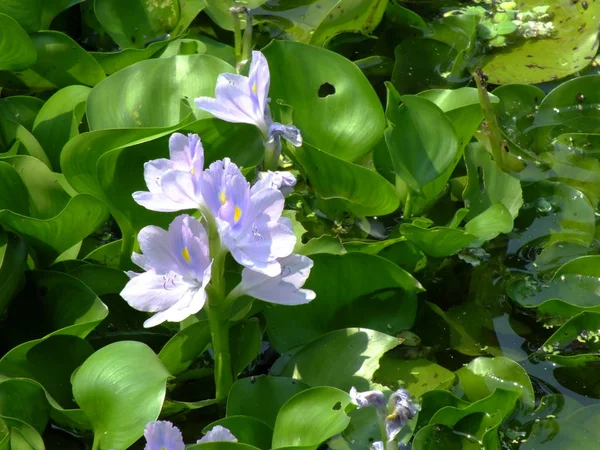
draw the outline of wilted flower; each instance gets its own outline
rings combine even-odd
[[[384,395],[381,391],[374,390],[372,391],[358,392],[355,387],[352,387],[349,393],[352,401],[352,403],[356,404],[359,408],[369,407],[373,407],[377,408],[378,412],[385,414],[387,401]]]
[[[371,450],[384,450],[384,445],[382,441],[376,441],[371,444]]]
[[[291,192],[297,181],[295,177],[290,172],[284,171],[267,171],[259,173],[256,181],[252,187],[251,192],[254,193],[267,188],[277,189],[281,191],[284,196]]]
[[[388,406],[391,412],[386,418],[385,424],[388,440],[393,440],[396,436],[406,424],[408,420],[413,419],[421,408],[420,406],[412,401],[410,397],[410,393],[404,389],[399,389],[390,396],[389,404]]]
[[[195,134],[184,135],[180,133],[174,133],[169,140],[169,147],[170,159],[163,158],[147,162],[144,166],[144,177],[149,191],[140,191],[134,192],[133,197],[136,202],[150,210],[168,212],[197,208],[201,202],[199,187],[202,175],[204,163],[204,152],[200,138]]]
[[[185,450],[185,445],[180,430],[170,422],[166,421],[154,421],[147,424],[144,432],[144,436],[146,440],[145,450]]]
[[[268,95],[270,84],[270,74],[268,64],[263,54],[257,51],[253,51],[248,77],[229,73],[220,74],[217,80],[215,91],[215,98],[207,97],[200,97],[195,99],[195,103],[198,108],[206,111],[218,118],[230,122],[252,124],[259,128],[266,142],[279,140],[280,135],[295,146],[302,146],[302,139],[299,130],[292,126],[280,124],[272,121],[268,105]]]
[[[211,278],[211,262],[208,245],[208,237],[205,229],[197,220],[187,215],[180,215],[173,220],[167,231],[155,226],[144,227],[138,234],[138,240],[143,254],[133,253],[132,260],[147,272],[139,274],[130,271],[131,279],[122,291],[121,296],[134,308],[138,310],[157,313],[144,322],[144,327],[153,327],[165,321],[178,322],[199,311],[204,305],[206,298],[205,288]]]
[[[288,305],[296,305],[308,303],[315,298],[315,294],[313,290],[301,289],[310,273],[313,263],[311,259],[305,256],[293,254],[284,258],[278,260],[282,267],[280,276],[270,277],[255,271],[245,268],[242,272],[242,280],[238,286],[230,294],[233,298],[242,295],[249,295],[261,300],[273,303]]]
[[[234,163],[226,158],[212,164],[204,173],[203,193],[206,201],[215,216],[222,242],[237,262],[246,267],[269,276],[278,276],[281,272],[281,266],[277,259],[291,255],[296,242],[291,223],[288,219],[281,217],[284,205],[284,197],[277,189],[262,189],[254,193],[251,192],[250,185]]]
[[[222,441],[238,442],[238,439],[232,434],[230,430],[220,425],[216,425],[209,431],[208,431],[204,437],[197,441],[197,443],[213,442]]]

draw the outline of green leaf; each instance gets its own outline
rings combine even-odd
[[[100,65],[106,74],[106,75],[110,75],[126,67],[141,61],[149,59],[159,52],[171,42],[170,40],[163,40],[158,42],[154,42],[150,44],[145,48],[141,49],[135,48],[128,48],[115,52],[88,52]]]
[[[539,286],[534,282],[523,279],[516,279],[507,286],[507,292],[514,301],[527,308],[536,308],[548,313],[552,313],[564,317],[569,317],[584,310],[598,310],[598,290],[600,274],[600,256],[593,255],[576,258],[568,262],[558,269],[550,281]]]
[[[91,56],[71,38],[65,34],[55,31],[43,31],[30,35],[37,52],[37,60],[33,66],[19,73],[0,72],[0,83],[7,89],[19,89],[28,88],[40,91],[53,90],[75,84],[93,86],[105,78],[104,72],[95,59]]]
[[[43,389],[37,384],[25,379],[6,379],[0,382],[0,416],[11,417],[18,419],[28,424],[38,431],[38,433],[43,433],[48,421],[50,409]],[[2,440],[2,427],[0,424],[0,443]]]
[[[258,355],[260,351],[262,342],[262,331],[258,319],[252,318],[235,325],[230,329],[230,348],[233,372],[234,376],[238,376]]]
[[[90,130],[114,128],[167,127],[173,126],[185,119],[192,109],[197,118],[211,117],[209,114],[181,103],[187,97],[192,104],[194,98],[201,96],[213,96],[217,77],[221,73],[234,71],[233,67],[223,61],[208,55],[187,55],[170,58],[142,61],[125,68],[112,75],[93,89],[88,98],[87,107],[87,114]],[[122,91],[127,91],[127,96],[123,98]],[[188,74],[202,74],[199,76],[192,76]]]
[[[85,111],[85,102],[91,89],[86,86],[79,86],[75,85],[63,88],[50,97],[39,112],[33,125],[32,133],[41,144],[49,158],[51,165],[58,170],[60,166],[60,154],[64,146],[68,141],[79,133],[78,128]]]
[[[10,150],[2,155],[4,157],[13,156],[17,154],[31,156],[37,159],[50,169],[50,163],[47,156],[37,140],[30,131],[16,121],[0,115],[0,134],[2,138],[0,145],[4,144],[4,147],[11,147]]]
[[[178,22],[180,13],[179,6],[179,1],[157,2],[149,2],[140,0],[130,1],[126,3],[115,0],[95,0],[94,7],[96,17],[104,29],[121,48],[145,48],[146,44],[153,40],[168,37],[170,33]]]
[[[415,96],[402,96],[403,104],[396,109],[388,110],[388,117],[390,124],[385,134],[386,141],[396,173],[404,180],[413,191],[420,192],[422,187],[436,178],[446,170],[455,160],[458,149],[458,142],[453,125],[440,108],[428,100]]]
[[[93,349],[89,343],[77,336],[57,334],[48,336],[37,341],[31,341],[15,347],[0,360],[0,374],[13,378],[25,378],[37,381],[46,391],[49,397],[56,401],[62,408],[73,409],[77,407],[72,399],[70,379],[72,373],[78,367],[93,353]]]
[[[270,97],[272,98],[271,107],[275,112],[276,117],[281,104],[291,106],[293,110],[293,123],[301,130],[304,141],[324,152],[346,161],[354,161],[369,152],[381,138],[385,125],[385,119],[380,102],[373,88],[357,66],[340,55],[324,49],[291,41],[274,40],[264,49],[264,53],[269,62],[271,77]]]
[[[513,220],[510,211],[501,203],[495,203],[486,210],[469,221],[465,226],[465,231],[480,239],[486,240],[490,240],[502,233],[509,233],[513,228]]]
[[[517,363],[508,358],[499,356],[493,358],[479,357],[472,361],[464,367],[456,371],[460,383],[459,388],[464,393],[464,397],[470,401],[477,401],[485,398],[492,394],[494,390],[499,388],[505,390],[517,392],[520,396],[523,407],[526,411],[531,411],[534,407],[534,393],[532,385],[527,372]]]
[[[284,404],[280,410],[275,424],[272,447],[300,447],[305,446],[315,448],[332,436],[344,430],[351,420],[345,413],[345,409],[352,401],[347,393],[331,387],[316,387],[298,393]]]
[[[262,421],[251,416],[236,415],[227,417],[216,421],[205,427],[203,431],[205,433],[211,430],[214,426],[219,425],[227,429],[237,438],[240,443],[251,445],[263,450],[267,450],[271,449],[271,445],[273,429]]]
[[[570,0],[560,0],[552,3],[548,11],[551,16],[556,34],[550,37],[526,39],[518,46],[509,46],[507,51],[493,52],[483,68],[484,72],[489,75],[489,83],[494,84],[505,84],[516,83],[535,84],[568,76],[585,68],[596,54],[597,36],[597,18],[600,13],[600,5],[596,2],[586,2],[590,4],[583,9],[582,2],[574,3]],[[527,5],[545,5],[550,3],[544,0],[529,1]],[[533,65],[530,55],[535,55],[535,62]],[[555,58],[556,54],[562,54],[561,58]]]
[[[43,439],[37,431],[30,425],[17,419],[8,417],[0,417],[10,427],[11,439],[11,449],[28,450],[44,450],[45,448]]]
[[[13,71],[23,70],[33,65],[37,58],[36,50],[28,35],[14,19],[0,12],[0,70]]]
[[[462,249],[477,241],[477,237],[463,230],[453,228],[445,227],[422,228],[416,225],[407,223],[403,223],[400,227],[400,232],[404,237],[422,250],[427,255],[436,258],[441,258],[450,256]]]
[[[187,446],[186,447],[187,450],[261,450],[256,447],[250,445],[234,442],[207,442],[209,443],[195,444]]]
[[[0,114],[24,126],[27,130],[32,131],[34,120],[44,103],[42,100],[36,97],[26,96],[13,96],[0,99]]]
[[[227,403],[227,416],[248,416],[253,417],[265,423],[270,426],[274,426],[277,415],[282,405],[286,403],[289,399],[298,393],[309,388],[307,384],[301,381],[290,378],[267,376],[261,376],[241,379],[235,382],[230,391]]]
[[[158,355],[162,362],[172,375],[177,375],[185,371],[208,347],[211,343],[210,329],[208,325],[208,321],[204,320],[194,323],[182,329],[165,344]]]
[[[518,219],[515,223],[517,229],[523,230],[511,237],[508,249],[510,253],[514,253],[524,246],[546,246],[559,241],[565,241],[587,246],[592,242],[595,229],[594,209],[587,198],[578,190],[562,183],[543,181],[537,181],[523,187],[524,207],[520,210]]]
[[[206,12],[211,19],[220,27],[230,31],[233,30],[233,24],[232,15],[229,8],[237,5],[231,0],[206,0],[207,8]],[[242,4],[250,9],[256,8],[266,2],[266,0],[243,0],[238,4]],[[242,21],[243,24],[246,21]]]
[[[380,361],[380,366],[374,376],[376,382],[389,387],[390,389],[395,390],[401,386],[406,389],[415,397],[420,397],[425,393],[437,389],[447,389],[452,385],[455,379],[454,373],[435,363],[424,359],[399,359],[387,354]]]
[[[600,444],[600,437],[597,427],[592,427],[582,426],[580,423],[550,418],[545,420],[535,423],[532,428],[530,435],[520,448],[523,450],[537,450],[543,446],[544,450],[575,450],[588,447],[592,448]]]
[[[288,376],[302,380],[312,386],[333,386],[348,392],[353,385],[359,390],[367,390],[374,373],[379,367],[379,361],[383,354],[398,345],[397,338],[380,332],[362,328],[347,328],[328,333],[316,339],[291,356],[285,363],[278,375]]]
[[[313,255],[314,265],[309,278],[304,287],[316,291],[317,298],[308,304],[291,307],[279,305],[266,309],[264,313],[267,319],[267,332],[271,345],[281,353],[309,342],[330,331],[355,326],[370,328],[383,332],[394,333],[410,328],[414,321],[417,306],[416,293],[423,291],[420,283],[407,272],[389,261],[377,256],[360,253],[350,253],[340,256],[325,254]]]
[[[122,341],[107,346],[97,351],[82,364],[73,377],[73,394],[76,401],[89,418],[94,428],[94,447],[106,450],[113,448],[118,450],[127,448],[141,436],[147,423],[157,419],[162,406],[166,390],[166,380],[170,375],[155,353],[144,344],[133,341]],[[139,376],[139,368],[143,368],[144,376]]]
[[[62,11],[73,5],[81,2],[83,0],[46,0],[42,1],[38,0],[3,0],[0,4],[0,13],[11,16],[29,33],[48,28],[53,18]]]
[[[501,203],[509,211],[512,218],[517,217],[519,210],[523,204],[522,189],[519,181],[499,169],[487,151],[480,145],[469,145],[465,150],[464,156],[468,179],[463,195],[465,202],[465,207],[469,209],[468,219],[481,214],[495,204]]]
[[[359,165],[350,163],[329,154],[305,143],[302,147],[293,149],[293,154],[305,171],[310,182],[319,197],[325,201],[327,207],[340,214],[345,211],[358,216],[371,216],[389,214],[396,210],[399,205],[399,200],[393,186],[384,178],[373,171]]]
[[[21,288],[24,279],[23,275],[26,268],[27,258],[27,247],[23,240],[11,233],[0,232],[0,314],[3,314],[5,310],[9,305],[15,293]]]

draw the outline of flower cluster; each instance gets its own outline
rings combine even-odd
[[[232,291],[231,296],[250,295],[264,301],[289,305],[307,303],[315,297],[314,292],[301,288],[310,273],[312,261],[304,256],[292,254],[296,241],[290,220],[282,216],[285,198],[280,189],[288,189],[296,183],[290,173],[270,172],[262,173],[254,185],[250,185],[236,164],[227,158],[214,162],[205,170],[203,146],[198,135],[174,133],[169,140],[170,158],[154,160],[145,164],[144,174],[148,191],[133,193],[135,201],[149,210],[171,212],[199,208],[205,223],[185,214],[176,217],[167,231],[155,226],[147,226],[140,231],[138,239],[142,254],[133,253],[132,260],[147,272],[140,274],[129,272],[131,279],[120,295],[135,309],[157,313],[143,324],[149,328],[167,320],[177,322],[199,311],[206,301],[206,288],[211,278],[211,262],[227,251],[243,267],[242,282]],[[215,228],[218,242],[210,244],[206,226]]]
[[[360,408],[369,407],[375,407],[379,417],[384,423],[386,435],[388,441],[393,441],[409,420],[413,419],[421,408],[419,404],[413,402],[410,397],[410,393],[404,389],[399,389],[392,394],[388,401],[385,396],[381,391],[372,391],[358,392],[353,386],[350,391],[351,401]],[[372,450],[383,450],[384,446],[382,441],[373,443]]]
[[[145,450],[184,450],[185,446],[182,435],[179,429],[170,422],[166,421],[155,421],[147,424],[144,432],[144,436],[146,440]],[[197,441],[197,443],[214,442],[222,441],[237,442],[237,438],[227,428],[217,425],[206,433],[204,437]]]

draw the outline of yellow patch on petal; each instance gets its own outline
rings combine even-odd
[[[187,247],[184,247],[181,253],[186,262],[189,263],[191,262],[191,256]]]
[[[235,206],[234,211],[234,222],[236,223],[238,222],[240,218],[242,213],[241,209],[237,206]]]
[[[193,175],[195,175],[195,169],[193,166],[190,170],[190,173]]]
[[[258,83],[254,82],[252,88],[253,93],[256,94],[257,94],[257,84]]]
[[[225,191],[221,191],[219,195],[219,199],[222,205],[226,203],[227,198],[226,197]]]

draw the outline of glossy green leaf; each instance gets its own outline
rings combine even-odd
[[[314,265],[309,279],[303,287],[316,291],[316,298],[311,303],[292,307],[279,305],[266,309],[264,313],[267,318],[267,332],[271,345],[281,353],[309,342],[330,331],[355,326],[370,328],[383,332],[396,333],[412,326],[416,312],[416,294],[422,290],[420,283],[408,273],[391,262],[377,256],[360,253],[350,253],[340,256],[325,254],[313,255]]]
[[[170,375],[155,353],[144,344],[133,341],[122,341],[103,347],[86,360],[73,377],[73,394],[76,401],[89,418],[93,426],[95,445],[102,450],[114,449],[118,450],[127,448],[141,436],[147,423],[156,419],[160,413],[166,390],[166,380]],[[138,370],[143,367],[144,375],[141,379]]]
[[[146,48],[141,49],[135,48],[127,48],[120,51],[112,52],[89,52],[100,65],[106,74],[106,75],[110,75],[126,67],[141,61],[149,59],[159,52],[171,42],[170,40],[163,40],[149,44]]]
[[[501,203],[495,203],[482,213],[476,216],[465,225],[465,231],[480,239],[486,240],[490,240],[502,233],[509,233],[513,228],[513,220],[510,211]]]
[[[63,88],[49,98],[39,112],[33,125],[33,134],[44,149],[49,158],[51,164],[57,172],[60,167],[60,154],[64,145],[72,138],[79,133],[78,128],[85,111],[85,102],[91,89],[86,86],[73,85]]]
[[[194,98],[201,96],[213,96],[217,77],[221,73],[234,71],[233,67],[223,61],[208,55],[190,55],[171,58],[142,61],[120,70],[95,87],[89,95],[87,105],[87,114],[90,130],[117,128],[156,127],[168,127],[173,126],[185,119],[192,110],[198,119],[211,116],[207,113],[181,103],[187,97],[192,104]],[[138,81],[144,79],[143,84]],[[192,76],[189,74],[202,74]]]
[[[556,182],[539,181],[522,187],[524,204],[514,225],[520,232],[512,237],[508,247],[509,253],[513,253],[525,246],[546,246],[558,241],[566,241],[586,246],[592,242],[594,231],[594,209],[582,192],[565,184]]]
[[[524,83],[533,84],[565,77],[583,69],[590,63],[597,50],[597,17],[600,12],[600,5],[596,2],[576,2],[569,0],[561,0],[550,3],[544,0],[534,0],[526,3],[529,7],[545,5],[550,5],[548,13],[552,15],[552,20],[556,34],[549,38],[526,39],[520,46],[508,47],[508,51],[494,52],[488,62],[483,67],[483,71],[490,76],[490,83],[495,84]],[[535,58],[532,64],[532,54]]]
[[[436,389],[446,389],[453,384],[455,377],[454,373],[435,363],[424,359],[402,359],[396,358],[390,355],[385,355],[380,361],[380,366],[374,377],[376,382],[387,386],[394,390],[401,386],[409,391],[411,395],[418,398],[426,392]]]
[[[293,150],[294,157],[298,160],[319,197],[324,200],[328,208],[338,214],[348,212],[358,216],[371,216],[389,214],[396,210],[399,205],[399,200],[393,186],[386,180],[375,172],[359,165],[347,162],[309,145],[305,144],[304,146]]]
[[[5,379],[0,384],[0,416],[16,418],[30,425],[40,433],[42,433],[48,422],[50,410],[43,390],[40,386],[25,379]],[[0,430],[0,443],[2,439]]]
[[[423,186],[432,181],[445,171],[455,159],[458,149],[458,142],[453,125],[441,110],[433,102],[417,96],[402,96],[402,104],[395,110],[388,110],[387,114],[390,124],[385,134],[386,141],[396,173],[404,180],[413,191],[419,192]]]
[[[48,0],[44,1],[34,0],[5,0],[0,3],[0,13],[11,16],[29,33],[48,28],[53,18],[62,11],[73,5],[81,2],[83,0]]]
[[[523,450],[536,450],[540,448],[551,450],[575,450],[583,448],[592,448],[600,444],[600,437],[597,426],[590,428],[583,426],[579,423],[550,418],[534,424],[530,435],[520,448]]]
[[[123,48],[138,48],[143,49],[149,41],[167,37],[179,21],[179,1],[175,0],[164,2],[157,1],[151,2],[136,0],[125,3],[117,0],[96,0],[94,4],[95,13],[101,25],[116,43]]]
[[[380,332],[362,328],[348,328],[327,333],[311,342],[289,358],[278,375],[288,376],[302,380],[312,386],[335,386],[347,392],[354,385],[359,391],[368,389],[374,373],[379,367],[379,360],[385,352],[399,345],[397,338]]]
[[[1,136],[0,145],[11,149],[1,156],[6,157],[17,155],[17,154],[31,156],[37,159],[50,168],[50,162],[45,152],[37,140],[30,131],[18,122],[9,118],[0,116],[0,132]]]
[[[206,12],[211,19],[220,27],[230,31],[233,30],[233,22],[231,13],[228,8],[236,6],[232,0],[206,0],[207,8]],[[266,2],[266,0],[243,0],[239,3],[251,9],[256,8]]]
[[[468,181],[463,194],[465,205],[469,210],[468,218],[472,218],[489,209],[492,205],[500,203],[509,211],[512,218],[517,217],[519,210],[523,204],[522,189],[519,181],[499,169],[487,151],[481,145],[469,145],[465,150],[464,157],[467,170]]]
[[[468,364],[464,367],[456,371],[458,377],[460,382],[460,388],[464,394],[465,398],[470,401],[475,401],[483,399],[491,395],[494,390],[498,388],[517,392],[520,396],[522,404],[525,410],[530,411],[534,408],[534,394],[532,385],[528,375],[522,367],[517,363],[506,357],[497,357],[491,358],[479,357]]]
[[[400,233],[424,252],[427,255],[436,258],[441,258],[449,256],[477,241],[477,237],[463,230],[454,228],[444,227],[422,228],[413,224],[405,223],[400,226]]]
[[[235,442],[209,442],[207,443],[197,444],[191,445],[186,447],[186,449],[193,450],[261,450],[256,447],[246,444],[239,443]]]
[[[237,439],[241,443],[251,445],[260,449],[265,450],[271,449],[273,429],[262,421],[251,416],[236,415],[227,417],[216,421],[205,427],[204,432],[207,432],[217,425],[227,428]]]
[[[207,320],[196,322],[184,328],[180,331],[167,342],[158,355],[162,362],[172,375],[178,375],[187,369],[196,359],[201,354],[207,349],[211,342],[210,330]]]
[[[264,53],[269,62],[271,76],[270,95],[272,99],[271,106],[277,118],[280,103],[293,107],[293,123],[301,130],[304,141],[324,152],[347,161],[354,161],[367,153],[381,138],[385,125],[385,119],[380,101],[369,82],[356,65],[339,55],[324,49],[290,41],[274,41],[264,49]]]
[[[27,68],[34,64],[37,58],[36,50],[27,34],[13,18],[4,14],[0,13],[0,70],[13,71],[22,70]]]
[[[44,450],[45,448],[43,440],[39,433],[30,425],[18,419],[7,417],[0,417],[10,427],[10,433],[11,449],[28,450]]]
[[[229,393],[227,404],[227,416],[248,416],[253,417],[265,423],[271,427],[275,425],[276,417],[281,406],[287,402],[293,396],[309,387],[306,383],[290,378],[267,376],[261,376],[239,379],[232,387]]]
[[[0,99],[0,114],[24,126],[27,130],[32,131],[34,120],[44,103],[43,101],[36,97],[17,95]]]
[[[0,235],[0,313],[3,313],[6,308],[10,303],[15,293],[22,287],[23,281],[23,275],[26,268],[27,256],[27,247],[24,241],[17,236],[11,233],[1,232]]]
[[[278,414],[274,429],[273,442],[273,448],[290,446],[297,447],[308,446],[315,448],[329,438],[345,429],[350,421],[344,410],[351,402],[349,394],[334,388],[324,386],[305,390],[294,396],[284,404]]]
[[[527,308],[537,308],[567,317],[586,309],[596,310],[598,306],[598,289],[600,273],[600,257],[595,256],[585,256],[571,260],[558,269],[551,280],[543,285],[539,286],[534,282],[522,279],[517,279],[508,284],[507,291],[512,299]]]
[[[257,357],[261,349],[262,339],[262,331],[258,319],[252,318],[233,326],[230,330],[230,348],[232,363],[233,375],[237,376]]]
[[[37,60],[33,66],[19,73],[0,72],[0,82],[6,89],[18,89],[29,88],[40,91],[53,90],[75,84],[93,86],[105,78],[104,72],[95,59],[91,56],[72,39],[64,33],[53,31],[43,31],[30,35],[37,52]]]

